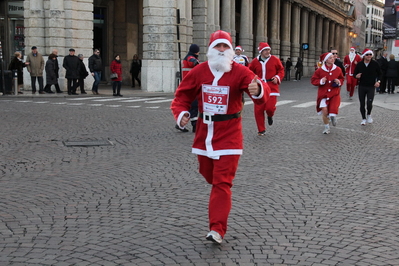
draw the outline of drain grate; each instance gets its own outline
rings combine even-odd
[[[63,144],[67,147],[83,147],[100,146],[112,146],[113,144],[111,141],[107,140],[87,140],[83,141],[63,141]]]

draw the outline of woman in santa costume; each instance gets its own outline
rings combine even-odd
[[[266,130],[265,123],[265,110],[266,112],[268,121],[268,125],[273,125],[273,118],[276,108],[277,98],[280,94],[279,86],[284,77],[284,73],[285,71],[280,59],[277,57],[270,54],[271,49],[268,43],[262,42],[258,45],[259,57],[254,58],[250,64],[249,68],[256,74],[264,81],[268,84],[271,90],[270,99],[263,105],[254,105],[254,113],[257,126],[258,130],[258,135],[261,136],[265,135]]]
[[[246,67],[237,63],[233,62],[234,51],[232,45],[232,40],[229,33],[220,30],[211,34],[207,55],[208,61],[198,65],[190,71],[180,84],[171,105],[171,109],[178,125],[183,128],[188,122],[190,105],[194,99],[198,99],[199,114],[192,152],[198,155],[199,171],[212,186],[209,203],[209,232],[205,238],[217,243],[221,243],[227,229],[227,222],[232,203],[231,187],[238,166],[238,162],[243,148],[243,142],[241,118],[242,105],[242,95],[245,91],[253,100],[255,104],[262,104],[267,100],[270,90],[267,84],[257,78],[255,74]]]
[[[358,81],[354,76],[353,74],[355,69],[357,65],[362,59],[357,53],[356,55],[355,48],[351,46],[349,54],[345,56],[344,61],[344,65],[346,74],[347,92],[350,100],[353,97],[356,85],[357,85]]]
[[[318,91],[316,109],[318,113],[322,115],[322,119],[325,127],[323,134],[330,134],[330,129],[329,122],[331,121],[332,125],[336,127],[336,119],[341,101],[340,94],[340,87],[343,83],[344,77],[341,69],[334,64],[334,58],[332,53],[325,53],[320,56],[320,61],[322,62],[322,66],[316,70],[311,79],[311,83],[316,86],[318,86]]]

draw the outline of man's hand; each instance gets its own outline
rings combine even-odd
[[[94,73],[92,71],[91,75],[94,76]]]
[[[260,88],[257,82],[258,77],[257,74],[249,85],[248,88],[250,95],[259,95],[260,93]]]
[[[183,127],[189,122],[190,118],[189,120],[189,115],[187,112],[182,118],[180,122],[180,127]]]
[[[362,74],[363,73],[358,73],[356,76],[356,78],[360,79],[360,78]]]

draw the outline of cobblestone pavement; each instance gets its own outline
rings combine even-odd
[[[358,100],[348,101],[342,91],[342,105],[336,127],[332,127],[330,135],[324,135],[321,119],[315,111],[316,88],[310,85],[309,78],[298,82],[291,81],[283,84],[273,126],[268,127],[266,136],[258,137],[251,102],[244,107],[243,120],[245,150],[240,162],[233,189],[233,208],[230,215],[228,231],[221,246],[204,240],[208,230],[207,206],[210,188],[198,173],[196,157],[191,153],[192,133],[176,132],[169,107],[172,94],[146,93],[123,88],[124,99],[107,102],[108,90],[103,97],[83,96],[0,96],[0,265],[280,265],[399,265],[399,197],[398,192],[399,160],[398,111],[399,95],[376,95],[376,104],[373,111],[374,124],[360,127],[361,120]],[[112,146],[86,146],[68,147],[63,144],[69,141],[111,141]]]

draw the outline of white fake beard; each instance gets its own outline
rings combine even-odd
[[[218,50],[214,48],[210,48],[207,53],[208,60],[209,66],[213,69],[217,71],[225,72],[229,72],[231,70],[233,61],[232,61],[235,54],[235,52],[231,49],[227,49],[223,52],[219,52]]]

